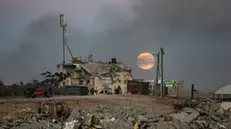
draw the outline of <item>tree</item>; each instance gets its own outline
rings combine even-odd
[[[49,85],[51,84],[52,75],[51,72],[47,71],[44,72],[40,74],[44,77],[44,81],[43,79],[42,84]]]
[[[56,72],[53,74],[51,72],[47,71],[40,74],[44,77],[44,81],[43,79],[42,84],[49,85],[58,86],[58,83],[64,79],[65,78],[71,75],[69,74],[71,73],[67,73],[63,74],[61,71],[60,73]]]

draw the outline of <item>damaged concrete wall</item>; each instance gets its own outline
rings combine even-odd
[[[120,86],[122,90],[122,94],[128,93],[127,92],[127,86],[128,80],[132,80],[132,78],[130,74],[131,73],[125,72],[117,72],[115,73],[119,76],[116,77],[116,81],[112,84],[107,86],[111,89],[112,89],[112,93],[115,93],[115,89],[119,86]]]
[[[106,84],[108,85],[104,84],[104,86],[100,77],[95,77],[94,80],[94,87],[98,92],[99,93],[104,90],[105,87],[109,88],[110,90],[111,88],[112,93],[115,93],[115,89],[119,86],[120,86],[122,90],[122,94],[128,93],[127,92],[127,82],[128,80],[132,80],[132,78],[129,72],[117,72],[115,73],[119,76],[117,76],[112,79],[116,81],[112,81],[112,83],[110,84]]]
[[[102,85],[99,77],[97,76],[95,77],[94,78],[94,86],[93,86],[95,90],[99,91],[98,92],[98,94],[101,90],[102,92]]]
[[[67,85],[85,85],[90,84],[92,77],[91,75],[86,72],[86,71],[82,69],[83,70],[74,71],[70,72],[71,74],[71,76],[60,82],[59,85],[61,87]]]
[[[80,83],[80,79],[78,78],[69,77],[59,83],[59,87],[62,87],[68,85],[79,85]]]

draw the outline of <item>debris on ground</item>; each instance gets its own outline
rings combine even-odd
[[[185,103],[177,105],[175,105],[178,110],[180,106],[181,108],[181,110],[174,114],[170,115],[171,117],[184,125],[184,128],[203,129],[205,128],[210,129],[227,129],[231,127],[231,119],[229,118],[231,114],[229,113],[231,112],[222,108],[220,103],[217,103],[217,102],[210,99],[203,99],[205,100],[193,101],[189,101],[190,103],[185,102]]]
[[[231,128],[231,112],[227,109],[222,108],[221,104],[214,101],[210,99],[205,99],[201,100],[197,100],[181,102],[173,105],[176,111],[169,114],[159,115],[152,106],[144,105],[138,105],[134,104],[126,105],[118,105],[104,104],[89,108],[70,108],[59,103],[48,103],[41,105],[43,106],[39,113],[34,112],[30,116],[14,119],[9,117],[0,123],[0,129],[31,129],[29,128],[38,129],[119,129],[184,129],[227,129]],[[33,111],[30,109],[24,108],[28,111]]]

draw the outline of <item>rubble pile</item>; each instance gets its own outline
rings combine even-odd
[[[214,101],[209,99],[198,101],[186,101],[186,102],[174,105],[176,109],[176,113],[171,114],[167,116],[161,115],[159,116],[155,114],[155,110],[146,106],[123,106],[119,107],[107,106],[99,106],[93,110],[80,110],[74,109],[71,116],[67,121],[71,122],[75,121],[75,127],[77,126],[83,129],[87,127],[92,127],[98,129],[119,129],[117,128],[125,129],[129,129],[133,128],[140,129],[206,129],[227,129],[231,128],[231,112],[223,109],[219,104]],[[66,129],[74,129],[74,123],[73,127],[65,128]]]
[[[26,117],[20,117],[16,119],[11,118],[5,119],[6,120],[0,122],[0,129],[33,129],[45,129],[49,128],[56,129],[61,129],[62,122],[57,119],[53,118],[47,118],[46,116],[38,114],[33,114]]]
[[[220,103],[216,103],[216,102],[210,99],[203,99],[205,100],[195,101],[189,101],[175,106],[178,111],[179,112],[170,115],[170,117],[176,120],[177,120],[178,123],[181,123],[180,126],[186,129],[188,128],[199,129],[227,129],[231,128],[231,113],[229,110],[225,110],[222,108]],[[180,108],[182,109],[179,110],[179,107]]]
[[[167,120],[167,117],[163,116],[156,116],[152,107],[148,108],[147,106],[120,106],[122,107],[116,106],[107,105],[103,105],[101,106],[96,107],[98,108],[88,110],[76,109],[73,110],[70,116],[67,120],[66,124],[65,129],[73,129],[77,128],[86,129],[90,128],[101,129],[117,129],[119,128],[124,129],[128,129],[133,128],[133,127],[136,123],[143,128],[153,128],[156,122],[160,121]]]
[[[31,115],[26,118],[21,118],[16,120],[10,119],[1,123],[0,129],[7,129],[11,128],[16,129],[30,128],[37,129],[227,129],[231,128],[231,112],[222,108],[221,104],[209,99],[203,99],[205,100],[192,101],[188,101],[180,103],[173,105],[176,110],[174,113],[166,115],[161,115],[156,111],[154,107],[150,107],[147,105],[101,105],[84,109],[71,109],[71,110],[67,107],[68,111],[63,110],[65,117],[48,117],[43,114],[35,114]]]

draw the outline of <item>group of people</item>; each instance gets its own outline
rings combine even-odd
[[[122,90],[120,86],[118,86],[115,90],[115,94],[122,94]]]
[[[98,91],[93,88],[91,88],[90,91],[91,95],[97,94]]]
[[[119,85],[116,89],[115,87],[115,92],[113,93],[118,94],[122,94],[122,89]],[[96,95],[98,92],[98,90],[96,90],[93,88],[90,89],[90,94],[92,95]]]

